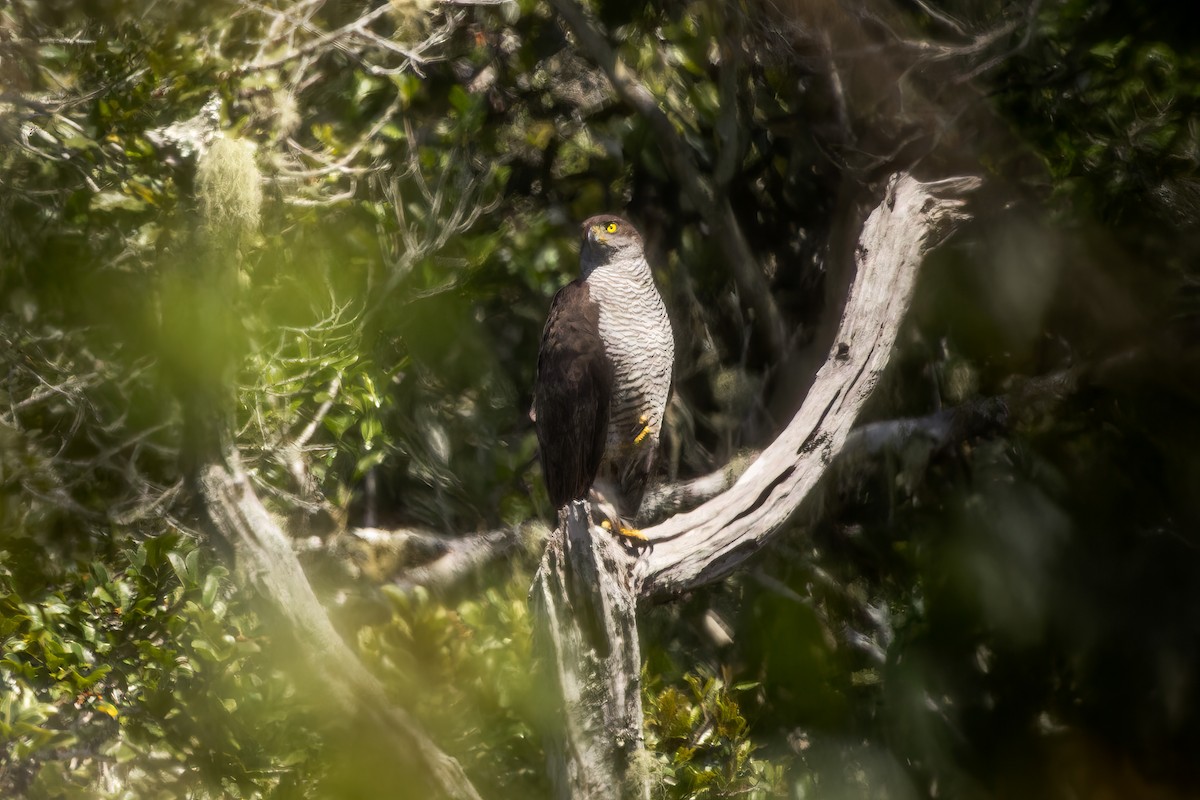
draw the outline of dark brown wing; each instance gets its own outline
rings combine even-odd
[[[600,336],[598,306],[590,299],[588,286],[578,279],[561,289],[554,298],[541,342],[534,392],[535,423],[545,482],[552,502],[557,510],[568,502],[584,497],[592,486],[604,452],[613,380],[612,368]]]

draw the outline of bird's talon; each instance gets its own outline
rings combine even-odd
[[[635,436],[634,443],[639,446],[645,438],[652,432],[651,427],[648,423],[648,418],[646,415],[642,415],[639,419],[639,423],[643,425],[642,430]]]
[[[626,527],[618,523],[614,525],[612,521],[608,519],[604,519],[599,524],[601,528],[613,535],[635,540],[643,543],[648,542],[647,537],[638,529]]]
[[[640,542],[648,542],[647,538],[639,529],[629,528],[622,526],[617,527],[617,534],[624,537],[636,540]]]

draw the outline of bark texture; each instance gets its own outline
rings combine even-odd
[[[546,736],[548,766],[555,797],[619,800],[625,798],[649,799],[650,783],[644,767],[640,675],[641,660],[636,621],[636,597],[630,584],[629,560],[614,536],[590,523],[586,502],[574,501],[561,511],[558,527],[549,540],[531,590],[531,602],[536,619],[537,652],[558,693],[561,717]]]

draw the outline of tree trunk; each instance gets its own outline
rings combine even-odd
[[[644,749],[640,687],[641,660],[636,621],[636,598],[630,587],[629,560],[614,535],[591,525],[585,501],[577,501],[562,509],[558,527],[549,540],[531,590],[531,604],[534,610],[536,646],[544,672],[557,690],[561,720],[554,720],[546,736],[547,761],[555,797],[564,800],[649,800],[650,783]]]

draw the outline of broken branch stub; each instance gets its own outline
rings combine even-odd
[[[640,687],[641,656],[636,623],[636,597],[630,584],[629,560],[612,534],[591,526],[585,501],[575,501],[560,511],[559,525],[550,538],[529,595],[535,618],[535,646],[543,669],[557,693],[559,719],[551,723],[546,735],[547,763],[555,797],[564,800],[649,800],[649,773],[644,769],[643,720]]]

